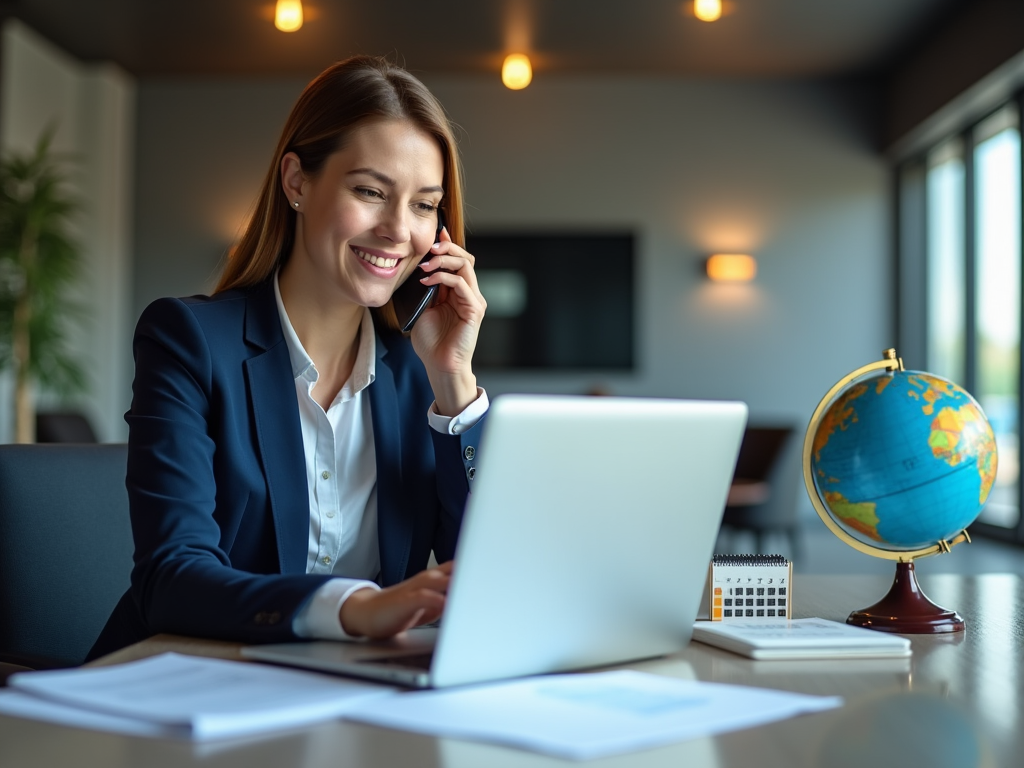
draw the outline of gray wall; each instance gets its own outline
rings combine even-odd
[[[820,397],[841,375],[880,356],[881,349],[894,343],[890,278],[888,177],[885,163],[853,127],[848,99],[836,87],[800,82],[544,77],[522,92],[507,92],[493,77],[449,77],[426,79],[462,129],[470,223],[473,228],[630,227],[639,235],[638,370],[630,375],[481,375],[489,391],[583,391],[599,383],[618,394],[744,399],[758,421],[788,421],[803,426]],[[295,81],[142,81],[139,94],[135,312],[157,296],[209,290],[219,262],[242,224],[288,110],[303,84]],[[719,250],[752,252],[761,270],[753,286],[710,285],[697,271],[701,257]]]

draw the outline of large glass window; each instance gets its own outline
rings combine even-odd
[[[963,142],[954,139],[940,147],[929,156],[927,180],[927,325],[926,323],[928,370],[965,386],[965,307],[964,180]]]
[[[1020,428],[1022,421],[1021,359],[1022,315],[1022,238],[1023,220],[1021,119],[1024,97],[1022,93],[1018,99],[908,161],[900,171],[900,342],[912,356],[923,357],[927,369],[965,386],[979,400],[995,431],[999,457],[996,481],[976,530],[1024,542],[1020,464]]]
[[[1016,527],[1019,519],[1018,492],[1019,461],[1018,410],[1020,399],[1021,279],[1021,141],[1015,110],[1006,109],[996,114],[975,129],[974,247],[975,253],[976,368],[974,391],[995,430],[999,454],[999,466],[996,483],[982,519],[1003,527]]]

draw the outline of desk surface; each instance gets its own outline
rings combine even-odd
[[[843,708],[720,736],[588,763],[596,768],[695,768],[844,766],[959,768],[1019,765],[1024,753],[1024,644],[1024,583],[1018,575],[991,574],[979,576],[936,575],[920,578],[924,591],[939,604],[956,610],[967,620],[967,632],[952,636],[913,636],[912,660],[867,661],[755,662],[695,642],[673,657],[630,665],[634,669],[706,680],[844,696]],[[504,748],[439,739],[340,722],[233,744],[197,745],[96,733],[0,716],[0,765],[18,767],[67,765],[112,768],[200,765],[214,767],[339,766],[453,768],[543,768],[563,761]],[[871,576],[804,576],[794,582],[794,604],[797,615],[843,620],[849,612],[875,602],[888,589],[889,579]],[[171,650],[237,659],[238,645],[159,636],[107,657],[98,663],[115,663]]]

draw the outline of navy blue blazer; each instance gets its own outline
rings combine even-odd
[[[138,323],[134,341],[136,369],[131,410],[125,416],[130,428],[127,485],[135,547],[131,588],[119,602],[89,657],[94,658],[154,634],[165,632],[254,643],[295,640],[291,620],[328,576],[306,574],[309,504],[300,421],[291,364],[270,280],[252,288],[183,299],[161,299],[148,306]],[[376,380],[368,387],[376,456],[381,585],[392,585],[426,568],[431,549],[440,563],[453,557],[469,485],[469,471],[482,423],[460,436],[443,435],[428,427],[426,412],[434,398],[423,367],[406,337],[377,329]]]

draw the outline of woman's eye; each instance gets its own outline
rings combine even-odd
[[[383,197],[379,191],[374,189],[361,187],[357,187],[356,190],[357,194],[369,198],[381,198]]]
[[[417,211],[423,214],[432,214],[437,210],[437,206],[430,203],[417,203],[416,206]]]

